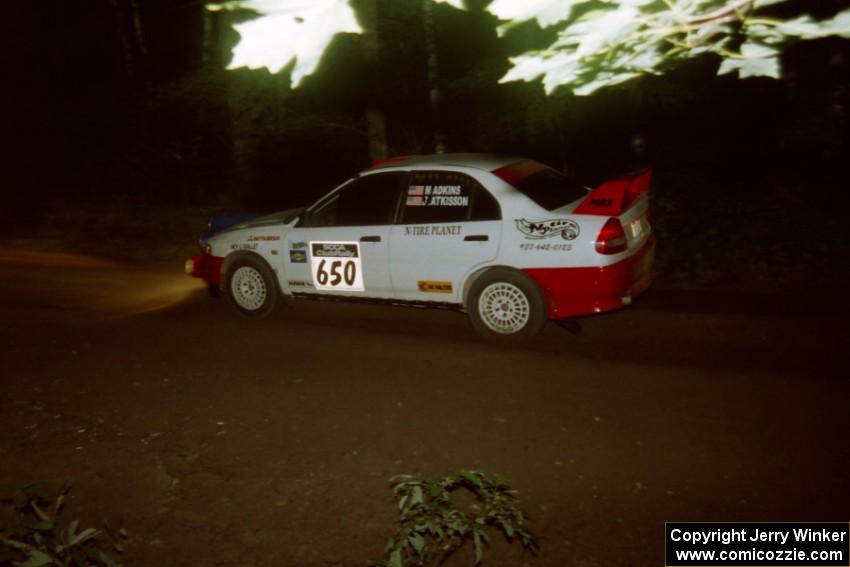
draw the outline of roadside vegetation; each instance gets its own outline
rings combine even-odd
[[[399,516],[397,533],[388,541],[383,559],[370,563],[374,567],[437,567],[465,546],[471,546],[474,553],[474,565],[479,565],[490,542],[490,532],[502,533],[509,542],[516,540],[527,550],[537,554],[538,544],[527,527],[528,517],[520,508],[514,491],[503,478],[483,471],[461,469],[455,472],[432,478],[420,475],[399,475],[390,480],[398,502]]]
[[[3,513],[0,517],[0,565],[12,565],[16,567],[120,567],[119,557],[124,551],[123,542],[128,534],[124,529],[112,530],[108,528],[82,528],[79,520],[60,519],[70,485],[52,486],[32,484],[0,498]]]

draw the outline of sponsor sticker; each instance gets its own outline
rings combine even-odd
[[[325,258],[339,257],[348,258],[359,258],[359,243],[355,242],[311,242],[312,257]]]
[[[517,229],[528,239],[544,239],[559,235],[566,240],[573,240],[579,236],[580,232],[580,228],[577,223],[569,219],[554,219],[542,221],[531,221],[524,219],[516,220]]]
[[[408,189],[406,202],[406,206],[450,207],[465,207],[469,205],[469,196],[463,194],[463,189],[461,185],[410,185]]]
[[[453,287],[451,282],[445,281],[417,281],[418,291],[425,293],[444,293],[449,294],[453,292]]]
[[[289,254],[290,262],[295,263],[307,263],[307,254],[306,250],[289,250]]]
[[[362,266],[358,242],[310,242],[309,246],[311,254],[311,271],[314,287],[319,290],[334,291],[365,291],[362,273]]]
[[[519,246],[522,251],[542,251],[565,252],[571,251],[573,246],[571,243],[521,243]]]
[[[258,245],[255,243],[244,243],[242,244],[231,244],[230,247],[231,250],[256,250]]]
[[[280,235],[252,235],[247,238],[248,242],[263,241],[280,241]]]
[[[405,226],[405,236],[445,236],[460,235],[462,227],[461,225],[414,225],[414,226]]]

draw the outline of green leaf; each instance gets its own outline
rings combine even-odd
[[[425,544],[424,538],[418,533],[413,532],[408,536],[408,540],[415,550],[419,556],[422,556]]]
[[[473,533],[474,548],[475,554],[475,564],[478,565],[481,561],[483,557],[483,546],[478,530]]]
[[[770,58],[751,59],[739,58],[725,58],[718,71],[718,75],[724,74],[737,71],[740,78],[744,78],[756,76],[765,76],[779,79],[780,73],[779,61],[777,57]]]
[[[846,38],[850,37],[850,9],[846,9],[835,16],[830,20],[822,21],[821,25],[825,32],[831,35],[835,35]]]
[[[387,562],[388,567],[404,567],[400,548],[392,551],[389,557],[388,564]]]
[[[305,76],[311,74],[318,65],[322,55],[336,34],[345,32],[362,33],[353,10],[347,1],[305,2],[301,0],[246,0],[241,7],[255,10],[263,15],[259,18],[233,25],[241,39],[235,47],[229,69],[244,67],[252,69],[266,68],[273,74],[285,69],[293,60],[292,83],[296,87]]]
[[[511,524],[507,522],[503,521],[502,520],[501,524],[504,531],[508,538],[512,538],[514,534],[514,530]]]
[[[120,564],[113,559],[110,555],[102,551],[98,550],[97,555],[98,559],[103,563],[104,567],[120,567]]]
[[[460,470],[457,474],[461,477],[474,485],[479,488],[483,487],[482,479],[476,472],[467,470]]]
[[[21,490],[25,495],[31,499],[41,500],[45,500],[46,498],[43,487],[40,484],[34,483],[25,486]]]
[[[30,505],[40,519],[44,521],[49,521],[50,519],[38,506],[35,501],[31,501]]]
[[[43,552],[36,550],[29,550],[29,556],[26,561],[16,564],[16,567],[41,567],[55,564],[53,558]]]
[[[71,547],[82,543],[99,535],[100,531],[93,528],[88,528],[75,536],[69,541],[66,547]]]
[[[541,27],[547,27],[555,24],[567,18],[575,5],[583,3],[583,0],[494,0],[486,9],[501,20],[520,22],[535,18]]]
[[[418,504],[423,504],[424,498],[422,487],[417,485],[413,487],[410,497],[410,506],[412,507]]]
[[[764,7],[781,3],[788,0],[755,0],[753,4],[753,8],[756,9],[764,8]]]

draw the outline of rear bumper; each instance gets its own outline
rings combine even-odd
[[[202,279],[209,285],[219,287],[221,282],[221,269],[223,258],[206,254],[202,255],[196,255],[187,260],[185,266],[185,270],[188,275]]]
[[[598,313],[618,309],[630,304],[631,300],[642,294],[652,282],[652,267],[655,249],[655,238],[651,234],[649,239],[636,254],[610,266],[581,268],[531,268],[523,270],[545,291],[548,301],[548,316],[553,319]]]

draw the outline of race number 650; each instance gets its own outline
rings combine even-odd
[[[362,267],[359,246],[359,242],[311,242],[311,269],[314,286],[317,290],[340,291],[365,291],[362,276]]]

